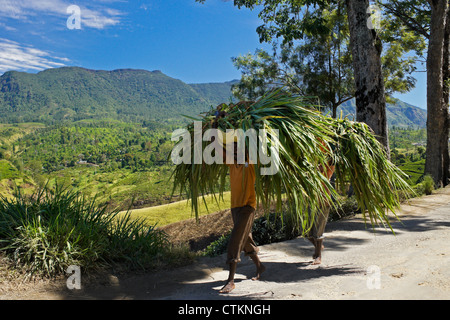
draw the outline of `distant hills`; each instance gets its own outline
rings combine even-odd
[[[399,127],[418,127],[422,128],[426,127],[427,111],[402,101],[398,99],[394,99],[395,103],[388,103],[386,108],[388,125],[390,127],[394,126]],[[355,118],[356,109],[355,98],[346,102],[339,106],[337,111],[338,117],[342,109],[343,116],[347,115],[351,119]]]
[[[189,115],[196,115],[222,102],[228,103],[232,97],[230,88],[235,81],[220,83],[188,84],[168,76],[159,71],[151,71],[131,69],[122,69],[110,71],[92,70],[76,67],[63,67],[45,70],[35,74],[13,71],[6,72],[0,78],[0,122],[6,123],[23,122],[52,122],[64,120],[73,121],[85,119],[102,119],[109,118],[126,121],[167,121],[180,119],[182,114]],[[388,125],[403,126],[415,126],[424,127],[426,123],[426,111],[398,100],[394,105],[388,105]],[[354,102],[349,101],[342,108],[344,115],[354,113]]]
[[[55,69],[50,69],[34,74],[13,71],[4,73],[0,80],[0,121],[5,122],[15,122],[72,120],[110,118],[128,121],[157,120],[165,120],[179,118],[181,114],[193,115],[205,110],[210,105],[210,101],[192,87],[181,81],[170,77],[159,71],[152,71],[124,69],[109,71],[98,71],[75,67],[64,67]]]

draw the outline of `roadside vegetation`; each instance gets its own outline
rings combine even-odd
[[[171,246],[165,233],[139,219],[132,218],[130,213],[121,214],[117,211],[110,211],[104,206],[96,206],[93,200],[88,200],[79,193],[56,186],[54,190],[45,187],[30,196],[24,196],[18,190],[13,199],[0,198],[0,249],[15,267],[25,272],[27,276],[43,276],[50,277],[61,274],[71,265],[82,266],[84,271],[95,271],[116,266],[128,269],[151,269],[162,265],[183,263],[192,258],[188,250]]]

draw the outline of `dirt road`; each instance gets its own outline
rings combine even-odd
[[[238,267],[236,278],[236,289],[230,294],[224,295],[217,293],[227,277],[227,272],[224,268],[224,256],[213,258],[203,258],[193,265],[178,269],[120,279],[111,276],[107,284],[95,287],[86,286],[80,290],[57,289],[8,295],[8,299],[192,299],[390,299],[450,299],[450,187],[437,191],[432,195],[414,199],[403,205],[400,214],[401,222],[394,221],[393,225],[396,235],[383,228],[378,228],[375,233],[370,227],[366,229],[361,216],[328,224],[326,232],[325,249],[320,266],[310,265],[313,250],[309,242],[301,238],[285,242],[261,246],[260,256],[267,269],[260,281],[251,281],[255,268],[251,261],[244,257]]]

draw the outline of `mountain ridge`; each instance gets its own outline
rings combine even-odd
[[[220,103],[233,101],[230,87],[239,80],[223,82],[187,84],[181,80],[170,77],[159,70],[130,69],[126,68],[111,70],[96,70],[79,67],[62,67],[43,70],[37,73],[30,73],[15,71],[7,71],[0,78],[0,122],[6,123],[25,122],[43,122],[74,121],[86,119],[100,119],[111,118],[119,120],[142,122],[150,120],[164,122],[179,119],[184,115],[195,116]],[[395,104],[387,106],[388,120],[389,125],[425,127],[426,123],[426,111],[398,100]],[[344,115],[355,114],[354,101],[349,101],[340,107]]]
[[[78,67],[61,67],[63,68],[48,69],[35,74],[12,71],[7,72],[0,77],[0,119],[6,122],[44,121],[59,120],[75,120],[110,117],[121,120],[166,120],[180,115],[170,115],[171,112],[185,113],[189,115],[203,111],[210,104],[190,86],[181,81],[170,77],[157,70],[153,71],[130,69],[118,69],[110,71],[85,69]]]
[[[426,127],[427,111],[418,107],[405,102],[399,99],[393,98],[394,103],[387,103],[386,110],[388,126],[391,127],[393,126],[406,128],[407,127],[417,127],[424,128]],[[337,110],[337,115],[339,116],[342,110],[343,115],[351,118],[355,118],[356,110],[356,104],[354,98],[340,105]]]

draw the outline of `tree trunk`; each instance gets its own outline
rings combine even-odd
[[[448,6],[445,27],[443,54],[443,99],[444,103],[443,107],[444,129],[443,134],[441,140],[443,151],[443,185],[445,186],[449,183],[450,175],[450,166],[449,143],[450,115],[449,112],[450,84],[450,6]]]
[[[337,117],[337,109],[339,105],[335,103],[333,103],[332,108],[332,118],[336,119]]]
[[[367,12],[369,5],[369,0],[346,0],[350,35],[350,43],[352,52],[356,90],[356,120],[367,124],[375,133],[380,141],[385,147],[388,157],[390,156],[386,111],[385,90],[381,64],[381,42],[377,35],[375,30],[368,28],[368,20],[370,16]]]
[[[449,170],[444,168],[444,151],[448,149],[443,147],[444,143],[448,143],[448,130],[445,126],[448,120],[448,105],[444,107],[443,64],[444,41],[445,33],[445,27],[447,11],[447,0],[429,0],[431,11],[430,36],[429,40],[427,60],[427,143],[425,173],[432,176],[437,187],[441,187],[448,182],[444,180],[444,171]],[[442,141],[447,138],[447,141]]]

